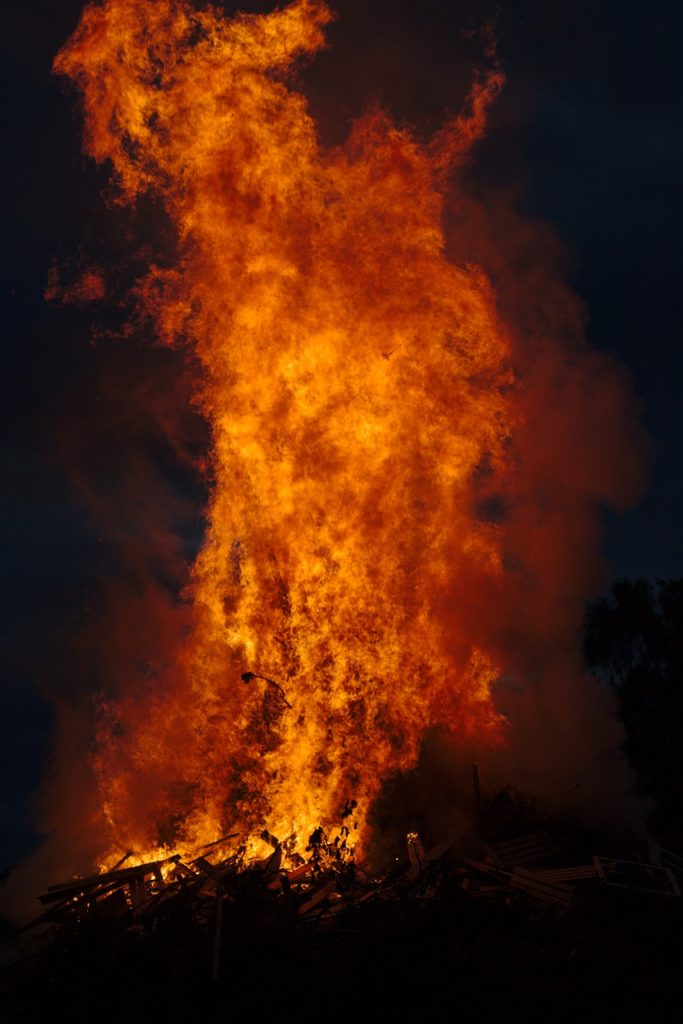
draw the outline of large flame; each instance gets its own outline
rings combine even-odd
[[[494,705],[491,687],[504,670],[485,609],[504,593],[508,538],[506,502],[520,463],[515,439],[525,428],[523,389],[511,366],[512,331],[501,321],[491,283],[477,266],[448,262],[442,225],[444,197],[453,173],[485,128],[487,106],[503,82],[497,71],[475,82],[464,114],[424,144],[375,109],[356,123],[345,145],[331,150],[320,145],[305,99],[286,84],[294,60],[319,49],[331,14],[323,0],[300,0],[273,14],[226,19],[215,7],[198,12],[183,0],[108,0],[86,7],[79,28],[56,59],[55,68],[75,80],[84,95],[87,151],[98,161],[110,160],[124,201],[150,191],[162,200],[177,229],[178,257],[171,269],[152,265],[138,287],[140,303],[154,318],[163,343],[192,345],[204,370],[197,401],[212,429],[212,483],[207,532],[184,596],[193,611],[191,631],[168,654],[168,668],[142,690],[109,698],[100,720],[96,769],[112,843],[139,850],[212,840],[232,829],[306,837],[317,824],[332,825],[352,797],[366,813],[384,778],[414,763],[425,729],[441,723],[457,736],[504,743],[506,720]]]

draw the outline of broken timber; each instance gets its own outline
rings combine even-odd
[[[574,899],[574,891],[571,886],[559,881],[548,879],[537,873],[517,866],[512,874],[511,883],[514,887],[522,890],[533,899],[550,904],[564,912],[569,909]]]
[[[670,869],[649,864],[608,858],[596,856],[594,862],[600,877],[610,886],[673,897],[681,897],[681,891],[677,881]]]
[[[535,864],[557,853],[557,849],[545,832],[535,832],[510,840],[491,845],[491,853],[497,865],[501,868],[506,869],[521,865]]]

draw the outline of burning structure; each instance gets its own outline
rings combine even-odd
[[[75,82],[83,101],[86,152],[108,166],[121,204],[152,193],[174,225],[176,250],[150,260],[134,286],[137,319],[153,321],[159,344],[183,348],[196,365],[193,402],[209,425],[207,531],[181,594],[165,596],[164,627],[143,667],[126,660],[98,701],[95,749],[88,763],[97,793],[87,826],[100,868],[110,868],[132,849],[141,865],[231,834],[276,834],[290,856],[301,855],[316,827],[332,828],[354,799],[354,841],[369,849],[372,809],[384,782],[415,766],[426,735],[440,728],[454,750],[485,751],[491,769],[549,794],[577,784],[599,763],[609,786],[620,784],[619,732],[606,695],[582,668],[579,645],[582,603],[599,581],[599,503],[624,504],[637,492],[639,472],[629,393],[619,368],[584,341],[582,307],[543,263],[514,217],[468,197],[461,174],[504,79],[497,66],[475,78],[463,112],[425,142],[375,108],[356,121],[344,145],[326,148],[291,74],[297,61],[320,50],[332,12],[322,0],[299,0],[269,15],[226,17],[215,7],[199,10],[185,0],[109,0],[86,6],[79,27],[55,59],[55,70]]]

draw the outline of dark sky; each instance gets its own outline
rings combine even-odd
[[[589,338],[594,345],[616,354],[632,374],[654,450],[649,490],[638,508],[619,517],[606,512],[604,549],[616,576],[683,577],[679,525],[683,511],[681,313],[680,257],[683,151],[680,129],[683,9],[677,3],[624,4],[615,0],[511,0],[497,4],[499,53],[508,80],[472,173],[517,191],[519,209],[553,223],[567,246],[572,284],[590,308]],[[49,306],[42,297],[52,261],[78,262],[80,252],[115,254],[126,228],[119,215],[103,213],[99,196],[107,177],[80,155],[80,120],[72,94],[50,72],[51,59],[76,25],[82,5],[74,0],[26,0],[5,7],[2,36],[3,311],[2,434],[2,640],[3,662],[0,696],[0,865],[23,855],[30,840],[31,800],[49,743],[51,714],[41,683],[70,627],[87,613],[91,582],[107,555],[57,454],[56,429],[89,389],[88,415],[75,427],[87,433],[97,420],[98,378],[123,358],[117,345],[91,346],[87,312]],[[341,0],[333,5],[341,17],[329,30],[330,48],[300,75],[325,139],[338,142],[369,100],[379,99],[397,118],[428,132],[460,104],[478,48],[470,33],[491,18],[495,5],[480,1]],[[158,353],[149,358],[163,380],[174,373],[173,356]],[[104,463],[117,457],[104,423],[98,423]],[[190,547],[201,525],[189,515],[181,524]],[[152,209],[147,229],[164,231]],[[241,9],[268,10],[272,4],[245,3]],[[187,496],[193,496],[193,482],[182,482]]]

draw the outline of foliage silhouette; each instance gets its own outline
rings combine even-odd
[[[589,666],[597,676],[615,689],[627,736],[624,749],[639,780],[641,792],[655,801],[652,824],[656,831],[678,835],[683,832],[683,615],[683,580],[622,580],[614,584],[611,595],[588,606],[584,629],[584,653]]]

